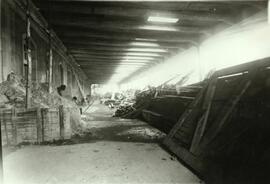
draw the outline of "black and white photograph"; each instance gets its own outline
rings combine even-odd
[[[270,183],[270,13],[269,0],[0,0],[0,184],[265,184]]]

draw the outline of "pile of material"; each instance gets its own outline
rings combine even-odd
[[[155,87],[148,87],[147,90],[135,93],[135,102],[127,105],[123,105],[118,108],[115,113],[115,116],[119,117],[128,118],[141,118],[146,119],[144,116],[144,109],[148,112],[152,113],[152,115],[165,116],[164,118],[170,122],[171,122],[169,126],[165,126],[167,132],[173,126],[181,114],[185,110],[179,110],[179,108],[182,109],[193,100],[200,90],[204,85],[205,81],[195,84],[183,87],[184,83],[186,82],[190,75],[190,73],[186,75],[179,78],[179,75],[176,76],[165,82],[159,86]],[[176,84],[168,84],[173,80],[177,80]],[[163,118],[160,122],[164,122]]]
[[[19,108],[23,108],[25,107],[26,99],[26,83],[24,79],[20,77],[13,73],[9,73],[7,80],[1,83],[0,84],[0,104],[1,104],[0,108],[10,108],[14,107]],[[75,105],[73,102],[58,95],[56,91],[51,93],[48,93],[48,87],[46,84],[42,84],[32,83],[30,88],[31,90],[31,107],[57,107],[60,105],[62,105],[66,107],[71,107]]]
[[[135,100],[131,99],[126,99],[123,103],[122,101],[122,105],[120,105],[116,111],[114,116],[117,117],[127,118],[129,119],[140,118],[141,116],[142,110],[147,107],[149,102],[154,96],[156,91],[155,88],[150,88],[150,89],[143,91],[139,92],[138,90],[135,94]]]
[[[133,105],[127,104],[125,105],[120,105],[115,112],[114,117],[122,117],[131,112],[135,110],[136,109],[131,106]]]

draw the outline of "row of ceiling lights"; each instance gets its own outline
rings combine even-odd
[[[158,43],[154,43],[158,40],[154,39],[136,38],[135,41],[130,43],[130,45],[135,46],[134,48],[127,49],[127,51],[131,51],[133,52],[128,52],[123,58],[121,61],[122,62],[119,67],[115,70],[113,75],[110,80],[109,83],[119,82],[126,77],[127,77],[132,73],[136,71],[142,67],[146,66],[146,63],[152,62],[158,58],[153,58],[156,56],[161,56],[162,53],[164,53],[168,52],[168,50],[160,48],[159,49],[160,45]],[[177,18],[164,17],[156,16],[150,16],[147,20],[148,22],[161,23],[167,23],[169,24],[176,23],[180,20]],[[174,31],[174,28],[171,28],[167,26],[162,26],[146,25],[139,28],[142,28],[140,29],[159,30]],[[136,65],[128,65],[128,62],[133,62],[135,58],[137,63]],[[155,48],[136,48],[136,46],[140,46],[153,47]],[[141,52],[146,52],[144,53],[139,53]]]

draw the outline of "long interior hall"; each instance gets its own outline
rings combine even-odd
[[[178,184],[270,184],[270,126],[269,122],[270,106],[270,21],[269,0],[103,0],[0,0],[0,148],[0,184]]]

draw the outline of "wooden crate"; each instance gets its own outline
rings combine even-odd
[[[50,108],[51,109],[45,108],[47,109],[41,109],[42,123],[42,133],[43,137],[42,141],[47,141],[58,140],[61,138],[60,133],[60,124],[59,115],[59,111],[58,109],[54,109]]]
[[[75,125],[78,126],[80,122],[80,111],[76,108],[66,108],[61,107],[57,108],[41,108],[19,109],[14,108],[12,109],[0,109],[0,114],[2,137],[2,145],[16,145],[22,143],[39,143],[56,140],[65,139],[70,139],[72,135],[72,129],[74,129]]]
[[[2,137],[2,141],[3,145],[9,144],[10,145],[16,144],[14,137],[14,125],[12,119],[13,115],[12,114],[12,109],[1,109],[0,111],[1,125]]]

